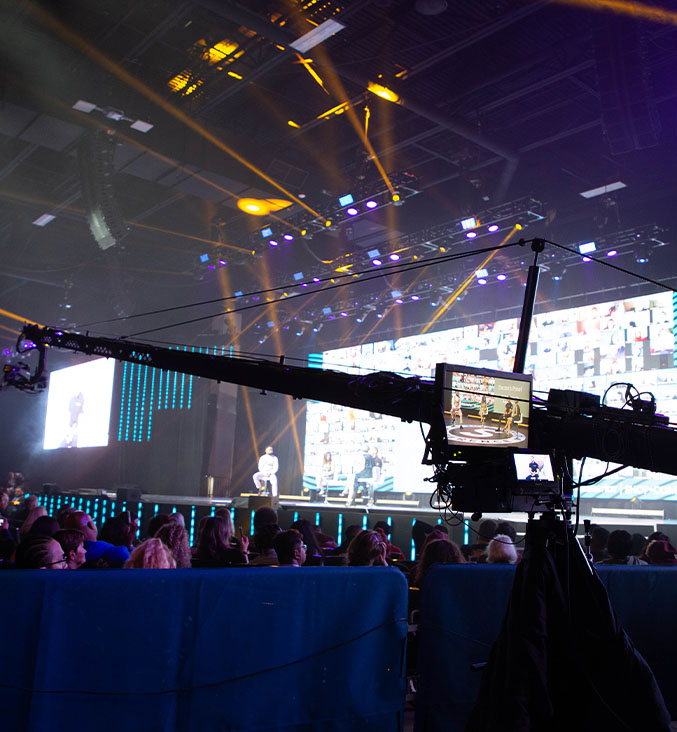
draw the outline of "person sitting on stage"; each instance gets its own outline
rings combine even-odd
[[[61,546],[56,540],[45,536],[29,536],[22,540],[16,550],[15,557],[15,568],[20,569],[67,569],[67,559]]]
[[[278,560],[279,566],[292,566],[299,567],[305,564],[306,558],[306,546],[300,533],[293,529],[292,530],[280,532],[274,538],[273,546]]]
[[[177,568],[191,568],[191,549],[188,535],[184,527],[178,521],[170,521],[158,530],[155,538],[159,538],[170,550],[175,561]]]
[[[72,570],[78,569],[85,563],[86,557],[86,551],[84,545],[85,537],[83,533],[76,529],[62,529],[55,534],[54,538],[58,541],[62,548],[63,552],[67,559],[67,564],[66,568]]]
[[[192,561],[192,566],[227,566],[237,564],[243,564],[248,562],[248,537],[243,537],[241,550],[233,548],[231,544],[226,522],[222,517],[213,516],[208,519],[203,529],[197,549]]]
[[[271,496],[278,496],[278,487],[277,474],[279,467],[279,463],[278,459],[274,454],[273,446],[267,446],[264,453],[259,459],[258,464],[258,470],[253,476],[253,480],[259,494],[265,494],[265,482],[269,481],[271,485]]]
[[[606,565],[622,565],[631,566],[646,565],[648,563],[631,554],[633,545],[632,537],[630,533],[624,530],[615,530],[610,533],[607,545],[607,549],[609,554],[608,558],[600,561],[599,564]]]
[[[426,576],[434,564],[450,564],[467,563],[459,547],[453,542],[445,538],[432,541],[427,544],[424,550],[421,558],[414,566],[410,574],[410,586],[415,587],[422,588]]]
[[[497,534],[489,543],[487,555],[487,563],[494,564],[515,564],[517,561],[517,552],[513,543],[509,536],[502,534]]]
[[[85,539],[84,545],[87,553],[84,567],[103,567],[118,568],[123,566],[130,556],[129,550],[123,546],[117,546],[105,541],[97,540],[98,532],[97,528],[90,516],[82,511],[75,511],[66,518],[66,529],[77,529],[83,532]]]
[[[349,566],[387,566],[386,556],[387,546],[381,539],[377,531],[365,530],[357,535],[352,541],[348,549],[348,562]]]
[[[176,564],[170,549],[158,538],[152,538],[145,541],[134,549],[130,557],[124,565],[124,568],[163,569],[171,569],[176,568]]]

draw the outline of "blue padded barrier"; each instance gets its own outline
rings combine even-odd
[[[54,732],[65,721],[86,720],[85,727],[102,732],[179,732],[229,730],[401,730],[405,687],[404,661],[407,626],[407,585],[401,571],[389,568],[238,568],[218,570],[162,570],[4,571],[0,576],[0,607],[13,628],[0,645],[2,731]]]
[[[500,630],[514,578],[515,567],[496,565],[452,565],[435,567],[426,579],[421,605],[418,639],[419,690],[416,703],[415,732],[461,732],[464,728],[479,691],[481,672],[473,672],[470,665],[487,661],[492,645]],[[608,592],[614,610],[633,643],[651,666],[673,719],[677,718],[677,671],[674,660],[677,656],[677,627],[672,618],[677,586],[677,567],[642,567],[598,566],[598,573]],[[575,682],[570,693],[575,700]]]

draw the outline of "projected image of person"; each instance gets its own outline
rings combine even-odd
[[[536,460],[535,456],[532,455],[528,464],[529,473],[526,477],[527,480],[533,480],[537,481],[542,479],[541,473],[541,469],[542,465]]]
[[[80,419],[84,411],[85,398],[81,390],[78,393],[73,395],[69,401],[68,409],[69,411],[69,420],[65,435],[61,446],[70,448],[78,446],[79,429],[80,425]]]
[[[509,432],[510,423],[512,422],[513,403],[509,397],[505,404],[503,414],[499,420],[497,431]],[[502,428],[503,423],[505,423],[505,427]]]
[[[272,446],[267,446],[264,453],[259,459],[258,464],[258,470],[253,476],[253,480],[259,494],[266,495],[265,486],[266,481],[270,482],[271,488],[271,496],[278,496],[278,485],[277,474],[279,467],[278,457],[274,455],[274,450]]]
[[[459,392],[455,392],[452,397],[452,402],[450,416],[451,414],[451,425],[455,426],[457,417],[458,418],[459,426],[462,426],[463,422],[463,417],[461,407],[461,400]]]
[[[328,482],[334,479],[335,475],[335,471],[331,452],[325,452],[322,461],[317,479],[318,496],[325,498],[325,503],[328,496]]]
[[[482,395],[479,408],[479,414],[480,422],[481,426],[484,426],[488,415],[488,405],[486,395]]]

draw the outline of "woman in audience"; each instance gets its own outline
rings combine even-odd
[[[633,539],[630,533],[624,530],[615,530],[610,533],[607,545],[607,549],[609,557],[597,564],[610,565],[608,564],[619,565],[633,566],[640,565],[645,565],[648,563],[631,554],[632,552]]]
[[[147,529],[149,538],[154,538],[156,534],[160,527],[167,523],[171,520],[169,515],[162,513],[158,513],[150,519]]]
[[[28,536],[17,546],[15,557],[15,568],[20,569],[67,569],[67,559],[60,544],[52,538],[44,536]]]
[[[445,538],[430,542],[426,545],[421,558],[413,568],[410,577],[410,586],[421,588],[426,576],[434,564],[458,564],[466,562],[459,547],[453,542]]]
[[[169,548],[158,538],[152,538],[145,541],[133,550],[128,561],[124,564],[124,568],[166,569],[176,568],[176,563]]]
[[[364,530],[357,535],[352,541],[348,549],[348,562],[349,566],[387,566],[386,556],[387,548],[386,543],[381,540],[380,536],[377,532],[370,530]]]
[[[649,563],[653,565],[663,565],[672,566],[677,565],[677,550],[668,540],[662,539],[656,539],[651,542],[648,547],[646,553]]]
[[[251,565],[258,566],[267,566],[278,565],[278,558],[274,548],[274,540],[276,536],[280,531],[278,524],[266,524],[258,528],[256,533],[258,553],[250,562]]]
[[[191,550],[188,535],[184,527],[178,522],[173,520],[162,526],[155,535],[171,550],[177,568],[191,568]]]
[[[121,546],[126,547],[131,553],[138,528],[135,522],[131,517],[129,512],[124,512],[117,516],[109,518],[103,525],[99,537],[100,541],[105,541],[115,546]]]
[[[515,564],[517,561],[517,553],[514,544],[509,536],[502,534],[497,534],[489,543],[488,550],[487,562],[493,564]]]
[[[228,523],[224,518],[215,516],[209,518],[205,524],[193,561],[193,566],[226,566],[234,564],[248,563],[248,539],[244,535],[242,539],[242,551],[232,547],[228,533]],[[230,526],[232,532],[232,522]]]
[[[125,564],[125,569],[176,569],[176,563],[169,548],[163,544],[160,539],[147,539],[143,543],[136,547]]]

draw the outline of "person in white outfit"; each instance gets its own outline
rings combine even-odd
[[[278,496],[277,472],[279,467],[278,457],[273,454],[273,446],[267,446],[264,453],[259,459],[258,464],[258,471],[253,476],[254,483],[259,493],[262,493],[266,481],[270,481],[271,487],[271,496]]]

